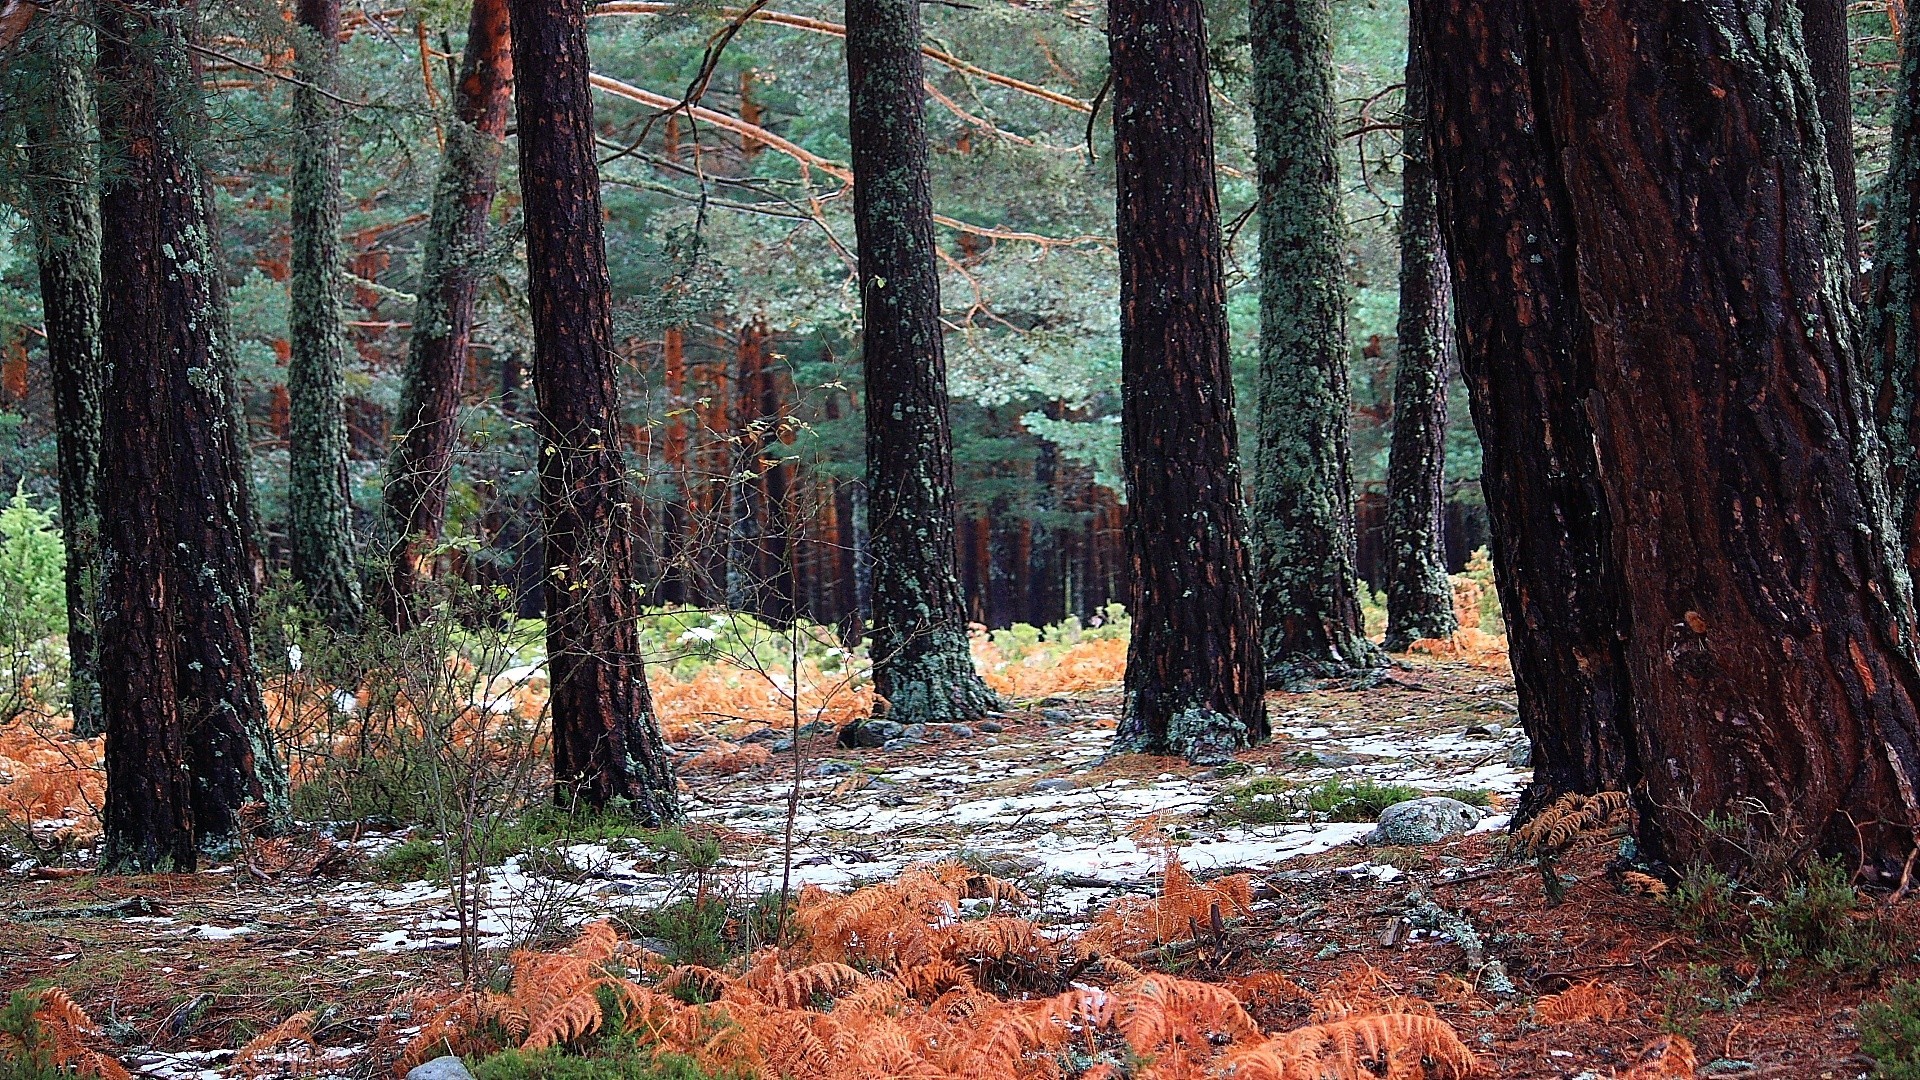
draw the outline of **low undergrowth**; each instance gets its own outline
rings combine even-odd
[[[1401,783],[1384,783],[1368,778],[1331,777],[1313,784],[1303,784],[1281,777],[1261,777],[1221,791],[1214,799],[1214,813],[1221,822],[1263,825],[1300,821],[1323,821],[1357,823],[1375,821],[1386,808],[1400,802],[1436,795],[1455,799],[1483,809],[1491,805],[1492,797],[1485,790],[1460,788],[1432,791]]]

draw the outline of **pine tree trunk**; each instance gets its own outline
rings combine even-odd
[[[1244,536],[1228,343],[1203,4],[1198,0],[1112,0],[1109,11],[1120,268],[1124,468],[1127,490],[1125,545],[1130,567],[1133,626],[1125,684],[1126,702],[1114,743],[1121,750],[1180,754],[1198,762],[1219,760],[1269,735],[1263,704],[1258,607],[1251,589]]]
[[[1261,318],[1257,461],[1254,486],[1255,580],[1261,614],[1263,651],[1268,677],[1284,681],[1378,666],[1385,658],[1365,636],[1355,567],[1347,414],[1350,400],[1347,370],[1346,285],[1333,113],[1332,0],[1252,0],[1249,13],[1254,62],[1254,116],[1260,187]]]
[[[352,628],[359,620],[361,600],[354,555],[345,416],[343,285],[339,235],[342,207],[339,105],[322,94],[337,83],[340,0],[296,0],[299,83],[293,89],[296,142],[292,174],[292,262],[290,324],[291,355],[287,371],[291,427],[289,443],[288,535],[292,576],[328,623],[338,629]]]
[[[872,593],[871,650],[876,688],[889,704],[891,718],[905,722],[959,722],[980,718],[998,703],[974,670],[957,574],[951,435],[926,137],[920,15],[917,0],[849,0],[846,11],[852,157],[863,330]]]
[[[1524,812],[1561,793],[1620,789],[1630,777],[1627,729],[1631,707],[1625,656],[1622,578],[1613,560],[1610,523],[1585,405],[1595,386],[1585,316],[1579,309],[1570,210],[1554,178],[1556,149],[1536,121],[1543,106],[1534,91],[1530,17],[1524,0],[1427,0],[1418,7],[1425,54],[1438,60],[1429,70],[1430,140],[1446,252],[1451,259],[1461,366],[1483,452],[1482,478],[1497,585],[1506,621],[1522,724],[1532,741],[1534,782],[1521,808]]]
[[[442,537],[476,295],[484,270],[489,237],[488,218],[499,187],[498,172],[511,105],[512,63],[507,0],[473,0],[461,76],[455,88],[454,117],[447,134],[422,261],[421,275],[397,427],[399,434],[388,467],[385,494],[386,521],[394,542],[390,550],[391,576],[381,601],[390,625],[402,629],[415,623],[422,586],[432,577],[431,555]]]
[[[1848,292],[1852,296],[1861,259],[1858,180],[1854,140],[1848,0],[1798,0],[1803,22],[1803,34],[1816,90],[1817,105],[1823,124],[1827,156],[1838,206],[1844,223],[1847,260],[1844,270],[1849,279]]]
[[[1914,848],[1920,751],[1920,684],[1896,587],[1896,557],[1884,534],[1884,492],[1872,468],[1871,420],[1854,341],[1845,230],[1798,11],[1758,0],[1717,7],[1628,0],[1580,10],[1542,3],[1532,71],[1547,106],[1535,120],[1560,151],[1554,175],[1570,213],[1594,385],[1588,400],[1626,618],[1625,657],[1630,674],[1644,849],[1677,865],[1703,860],[1737,868],[1763,849],[1790,862],[1817,848],[1895,881]],[[1513,273],[1514,254],[1480,272]]]
[[[74,732],[85,737],[103,732],[95,649],[95,612],[99,570],[100,340],[100,236],[93,98],[90,82],[90,7],[76,4],[46,14],[38,59],[46,69],[32,73],[39,92],[25,110],[29,194],[52,381],[61,498],[70,663],[69,696]]]
[[[1887,174],[1882,187],[1882,207],[1876,227],[1874,297],[1869,310],[1866,357],[1877,393],[1876,412],[1884,452],[1894,532],[1910,575],[1920,575],[1920,470],[1915,460],[1920,451],[1920,18],[1903,22],[1903,49],[1896,94]]]
[[[233,411],[220,370],[218,259],[209,230],[204,183],[184,137],[194,128],[198,73],[185,46],[192,13],[180,4],[160,4],[139,15],[114,5],[102,8],[99,68],[116,107],[103,111],[102,137],[122,163],[102,197],[103,359],[109,377],[102,401],[103,443],[101,500],[104,562],[100,627],[102,690],[108,740],[108,788],[104,863],[108,866],[191,869],[197,848],[218,848],[245,828],[277,825],[285,815],[285,781],[269,743],[251,654],[252,576],[241,513],[245,480],[234,459]]]
[[[545,533],[548,640],[557,799],[562,805],[621,806],[639,820],[657,825],[680,818],[675,779],[653,711],[642,663],[637,618],[642,598],[633,577],[636,494],[630,489],[619,445],[618,402],[613,366],[610,296],[595,154],[585,10],[574,0],[511,0],[516,98],[535,356],[536,426],[541,441],[540,490]]]
[[[1403,115],[1402,204],[1400,219],[1400,300],[1387,499],[1387,649],[1400,651],[1419,638],[1448,638],[1459,628],[1441,549],[1445,451],[1448,422],[1447,375],[1453,349],[1451,284],[1441,246],[1432,159],[1426,136],[1428,105],[1425,70],[1427,62],[1421,35],[1410,32]],[[1411,0],[1410,26],[1417,21],[1420,0]]]

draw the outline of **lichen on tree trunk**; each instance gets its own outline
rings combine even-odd
[[[64,546],[70,668],[68,695],[75,733],[90,737],[103,731],[96,662],[95,625],[99,562],[98,472],[100,449],[100,232],[96,138],[91,75],[91,4],[71,3],[44,13],[34,31],[38,43],[16,60],[30,95],[22,112],[27,134],[27,189],[38,268],[53,396]]]
[[[974,669],[956,572],[952,450],[926,135],[920,15],[917,0],[848,0],[847,51],[866,399],[868,527],[872,569],[870,643],[876,687],[895,719],[910,722],[957,722],[978,719],[998,703]]]
[[[1262,695],[1259,623],[1245,546],[1227,329],[1204,8],[1200,0],[1113,0],[1109,7],[1121,303],[1122,445],[1128,504],[1125,528],[1133,621],[1125,680],[1125,704],[1114,745],[1124,751],[1180,754],[1197,761],[1216,761],[1269,736]]]
[[[1446,433],[1448,424],[1447,379],[1453,348],[1451,283],[1441,245],[1432,160],[1426,133],[1428,101],[1424,39],[1417,31],[1409,35],[1402,123],[1402,203],[1399,222],[1400,278],[1397,348],[1387,492],[1387,649],[1403,650],[1416,639],[1449,638],[1458,628],[1451,585],[1441,552]],[[1410,26],[1417,23],[1420,0],[1410,0]]]
[[[1349,403],[1343,225],[1335,150],[1331,0],[1254,0],[1250,5],[1256,147],[1260,194],[1260,363],[1254,496],[1255,584],[1261,611],[1263,653],[1269,677],[1282,681],[1377,667],[1385,658],[1366,637],[1353,558],[1353,511],[1347,419]]]
[[[287,371],[289,414],[288,540],[293,577],[329,624],[340,630],[356,626],[362,606],[354,552],[345,413],[345,340],[342,322],[343,282],[339,242],[341,204],[340,106],[326,95],[337,83],[340,0],[297,0],[296,57],[300,80],[293,89],[296,134],[291,186],[292,238],[290,325],[291,354]]]
[[[422,256],[418,294],[396,428],[398,434],[388,466],[384,495],[385,519],[391,536],[389,577],[378,598],[389,625],[401,629],[414,624],[420,592],[432,575],[431,558],[443,531],[475,299],[486,262],[489,214],[498,191],[498,173],[511,106],[512,63],[507,0],[475,0],[471,12],[461,77],[455,89],[454,115],[448,131]]]

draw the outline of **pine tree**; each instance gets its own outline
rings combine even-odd
[[[1126,703],[1114,742],[1122,750],[1180,754],[1197,761],[1216,761],[1266,738],[1258,617],[1248,575],[1228,348],[1204,9],[1200,0],[1112,0],[1109,11],[1120,268],[1124,468],[1127,488],[1126,543],[1131,572],[1133,625],[1125,683]]]
[[[1420,33],[1409,33],[1403,116],[1402,201],[1399,224],[1400,280],[1392,438],[1388,471],[1387,548],[1387,649],[1403,650],[1417,638],[1449,638],[1459,627],[1441,549],[1449,365],[1452,357],[1452,294],[1440,236],[1432,161],[1426,138],[1427,91],[1425,70],[1428,60]],[[1417,24],[1419,0],[1410,0],[1410,27]]]
[[[633,569],[637,508],[622,456],[612,346],[611,304],[596,161],[585,9],[575,0],[510,0],[516,97],[534,345],[535,426],[540,438],[540,490],[546,559],[547,635],[558,798],[563,805],[621,806],[639,820],[657,825],[680,818],[675,777],[657,724],[643,670],[637,621],[641,597]]]
[[[193,11],[177,1],[137,9],[103,4],[98,64],[104,89],[101,134],[118,165],[102,193],[102,357],[108,376],[102,398],[102,484],[101,687],[107,735],[107,790],[103,866],[192,869],[198,848],[217,849],[240,834],[251,815],[270,828],[285,817],[285,778],[270,745],[252,657],[253,585],[243,521],[245,477],[239,473],[218,333],[225,323],[204,181],[191,148],[202,122],[198,99],[199,75],[188,48]]]
[[[952,450],[926,135],[920,15],[917,0],[848,0],[847,53],[866,398],[868,527],[871,547],[871,649],[876,687],[896,719],[908,722],[958,722],[979,718],[997,704],[973,667],[956,570]]]
[[[454,91],[454,115],[448,131],[426,239],[394,447],[388,467],[384,501],[387,526],[392,536],[390,577],[381,597],[388,624],[403,629],[418,617],[414,607],[424,583],[432,577],[431,554],[442,536],[476,294],[485,266],[489,214],[499,187],[499,168],[511,106],[512,62],[507,0],[473,0],[461,75]]]
[[[1263,652],[1270,677],[1286,679],[1375,667],[1385,659],[1365,635],[1353,558],[1353,518],[1347,419],[1350,398],[1347,373],[1346,282],[1333,115],[1332,0],[1252,0],[1249,13],[1254,62],[1254,115],[1260,190],[1261,316],[1257,462],[1254,491],[1256,584],[1261,610]]]
[[[294,87],[295,140],[292,191],[291,355],[287,375],[291,427],[289,441],[288,538],[293,576],[330,625],[344,630],[357,624],[362,601],[355,565],[349,486],[344,374],[346,345],[342,323],[343,285],[339,238],[341,207],[340,110],[330,96],[337,82],[340,0],[298,0],[296,50],[300,80]]]
[[[95,651],[95,618],[99,565],[98,475],[100,448],[100,232],[96,134],[91,75],[91,5],[74,3],[47,12],[34,32],[41,36],[25,75],[29,97],[22,113],[26,131],[27,183],[52,383],[61,498],[61,526],[65,544],[70,672],[68,692],[75,733],[88,737],[103,732]]]

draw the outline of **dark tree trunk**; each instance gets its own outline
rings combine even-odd
[[[1556,179],[1556,148],[1541,128],[1531,55],[1532,21],[1524,0],[1429,0],[1418,7],[1424,52],[1441,60],[1429,68],[1430,132],[1445,250],[1452,263],[1460,362],[1483,452],[1482,476],[1498,590],[1507,624],[1521,721],[1533,744],[1534,780],[1523,811],[1559,794],[1621,788],[1630,779],[1627,726],[1630,706],[1624,642],[1623,582],[1612,555],[1610,524],[1585,404],[1595,385],[1584,315],[1579,311],[1570,206]]]
[[[1262,624],[1262,649],[1269,677],[1283,681],[1376,666],[1385,659],[1365,636],[1355,567],[1347,414],[1349,406],[1343,225],[1335,152],[1331,0],[1252,0],[1249,13],[1254,69],[1254,115],[1260,190],[1260,348],[1258,450],[1254,487],[1255,579]]]
[[[620,447],[608,276],[596,165],[585,12],[577,0],[511,0],[516,100],[535,354],[536,426],[541,442],[540,489],[546,548],[548,645],[558,801],[604,807],[620,803],[639,820],[656,824],[680,818],[674,774],[656,721],[643,669],[637,620],[641,599],[634,574],[635,495],[630,488]]]
[[[1871,365],[1894,531],[1910,576],[1920,575],[1920,467],[1915,466],[1920,450],[1920,19],[1907,19],[1903,25],[1903,46],[1882,205],[1876,228],[1874,294],[1868,317],[1866,361]]]
[[[103,8],[99,67],[110,105],[103,112],[103,137],[122,163],[102,197],[103,359],[110,376],[103,399],[103,474],[115,477],[101,492],[104,560],[100,630],[102,688],[109,743],[105,866],[191,869],[196,847],[218,847],[247,825],[276,823],[285,812],[285,782],[269,744],[251,654],[252,578],[240,512],[244,479],[236,469],[232,413],[220,372],[217,255],[211,244],[203,181],[185,139],[194,126],[198,74],[186,46],[192,12],[179,4],[161,4],[137,14],[115,5]],[[246,804],[260,806],[259,820],[242,820]]]
[[[1259,620],[1244,541],[1213,148],[1204,9],[1200,0],[1113,0],[1109,11],[1121,290],[1123,453],[1128,505],[1125,532],[1133,614],[1124,711],[1114,742],[1122,750],[1180,754],[1195,760],[1218,760],[1269,736],[1262,696]]]
[[[1399,221],[1400,279],[1392,437],[1388,473],[1386,594],[1388,618],[1385,647],[1398,652],[1420,638],[1448,638],[1459,628],[1441,549],[1447,407],[1447,375],[1453,349],[1451,284],[1441,246],[1432,158],[1426,135],[1428,100],[1422,35],[1410,32],[1403,117],[1402,207]],[[1420,0],[1411,0],[1410,26],[1418,24]]]
[[[1914,847],[1915,776],[1920,773],[1920,685],[1895,584],[1897,561],[1883,531],[1884,493],[1870,465],[1874,441],[1854,342],[1844,226],[1797,11],[1756,0],[1722,7],[1630,0],[1578,10],[1541,3],[1530,73],[1543,95],[1536,127],[1560,149],[1552,173],[1568,207],[1594,387],[1588,398],[1626,620],[1625,657],[1630,676],[1644,848],[1672,862],[1749,863],[1762,845],[1789,861],[1818,847],[1894,880]],[[1513,275],[1524,251],[1516,247],[1477,275]],[[1481,147],[1480,170],[1501,173],[1502,160]]]
[[[337,84],[340,0],[297,0],[297,65],[302,80],[294,86],[295,146],[291,188],[292,258],[290,321],[291,354],[287,372],[290,417],[288,511],[290,562],[294,579],[330,625],[342,630],[356,625],[362,607],[353,546],[345,409],[343,299],[339,236],[342,207],[339,104],[323,95]]]
[[[38,89],[25,110],[31,212],[54,397],[71,670],[68,689],[75,733],[87,737],[103,732],[95,649],[95,614],[99,566],[98,472],[100,449],[100,234],[93,98],[89,77],[90,9],[76,3],[41,20],[43,45],[35,51],[43,69],[29,72]]]
[[[489,236],[488,218],[498,190],[498,172],[511,105],[512,63],[507,0],[475,0],[472,7],[461,76],[455,88],[454,117],[448,132],[426,241],[397,427],[399,434],[389,463],[385,491],[385,516],[392,538],[390,579],[381,601],[390,625],[400,629],[413,624],[423,585],[433,576],[432,555],[442,536],[476,294],[484,269]]]
[[[852,156],[863,329],[872,595],[871,649],[877,691],[887,700],[892,718],[907,722],[956,722],[977,719],[997,704],[973,667],[956,568],[952,451],[926,136],[920,14],[917,0],[849,0],[846,13]]]
[[[1859,221],[1859,198],[1853,122],[1848,0],[1799,0],[1805,41],[1836,199],[1844,226],[1848,294],[1853,296],[1862,254]]]

